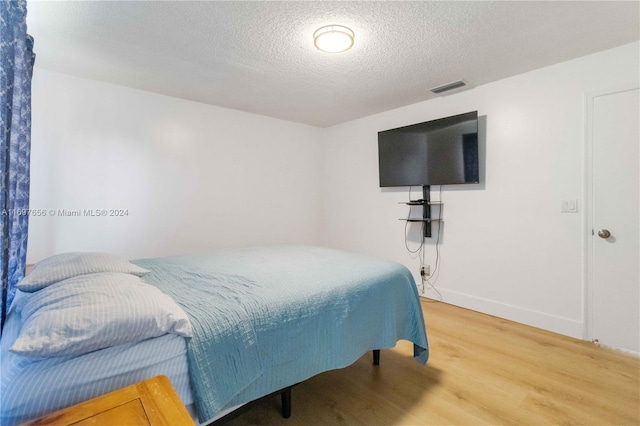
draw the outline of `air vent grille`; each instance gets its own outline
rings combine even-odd
[[[461,80],[459,80],[443,85],[430,89],[430,91],[436,94],[438,94],[455,89],[466,86],[465,82]]]

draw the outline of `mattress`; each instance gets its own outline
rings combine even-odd
[[[186,338],[173,334],[103,349],[76,357],[58,357],[36,360],[9,351],[20,330],[21,318],[10,310],[0,344],[0,424],[9,425],[28,420],[161,374],[168,376],[184,404],[196,409],[201,422],[220,416],[229,409],[305,380],[321,372],[348,366],[369,350],[393,347],[400,338],[414,343],[414,358],[424,365],[429,355],[427,337],[416,285],[409,271],[400,264],[344,252],[316,247],[283,245],[186,256],[138,260],[133,262],[152,271],[143,279],[169,296],[185,310],[193,327],[193,338]]]
[[[133,263],[153,271],[144,277],[145,281],[159,288],[177,302],[189,316],[193,329],[193,337],[186,342],[192,388],[200,422],[217,415],[223,409],[250,401],[300,382],[322,372],[349,366],[369,350],[393,347],[399,339],[414,342],[414,359],[423,364],[428,360],[428,346],[424,322],[416,286],[409,270],[398,263],[325,248],[294,245],[282,245],[241,249],[205,254],[138,260]]]
[[[169,334],[135,343],[116,346],[93,352],[77,357],[54,357],[36,361],[8,350],[16,339],[20,330],[20,322],[17,314],[10,313],[7,319],[0,344],[0,425],[13,425],[75,404],[158,375],[167,375],[184,405],[192,404],[193,400],[189,381],[185,338],[174,334]]]

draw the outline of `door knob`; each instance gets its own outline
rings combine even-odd
[[[606,239],[610,237],[611,235],[610,231],[606,229],[602,229],[598,231],[598,236],[604,239]]]

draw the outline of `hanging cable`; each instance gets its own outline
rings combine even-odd
[[[438,298],[433,301],[436,302],[442,302],[442,295],[435,286],[438,277],[439,271],[440,260],[439,245],[441,232],[443,211],[444,205],[442,197],[442,185],[440,185],[439,190],[439,201],[438,226],[437,236],[435,248],[436,254],[436,258],[433,272],[429,279],[422,274],[423,284],[423,288],[426,281],[427,286],[433,290],[437,295]]]
[[[417,249],[413,250],[409,247],[408,240],[408,230],[409,220],[411,217],[411,205],[409,205],[409,210],[407,215],[407,219],[405,223],[404,240],[406,250],[410,253],[410,257],[413,259],[418,258],[420,265],[420,271],[422,271],[424,266],[424,256],[425,248],[424,233],[426,224],[422,221],[421,228],[421,241]],[[421,292],[424,293],[425,289],[424,277],[421,272],[422,283],[421,281]],[[411,192],[412,188],[410,185],[408,197],[411,203]]]

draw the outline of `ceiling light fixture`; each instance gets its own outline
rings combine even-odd
[[[344,26],[338,25],[327,25],[316,30],[313,35],[316,48],[322,51],[332,53],[338,53],[343,52],[351,48],[354,43],[354,32],[350,29]]]

